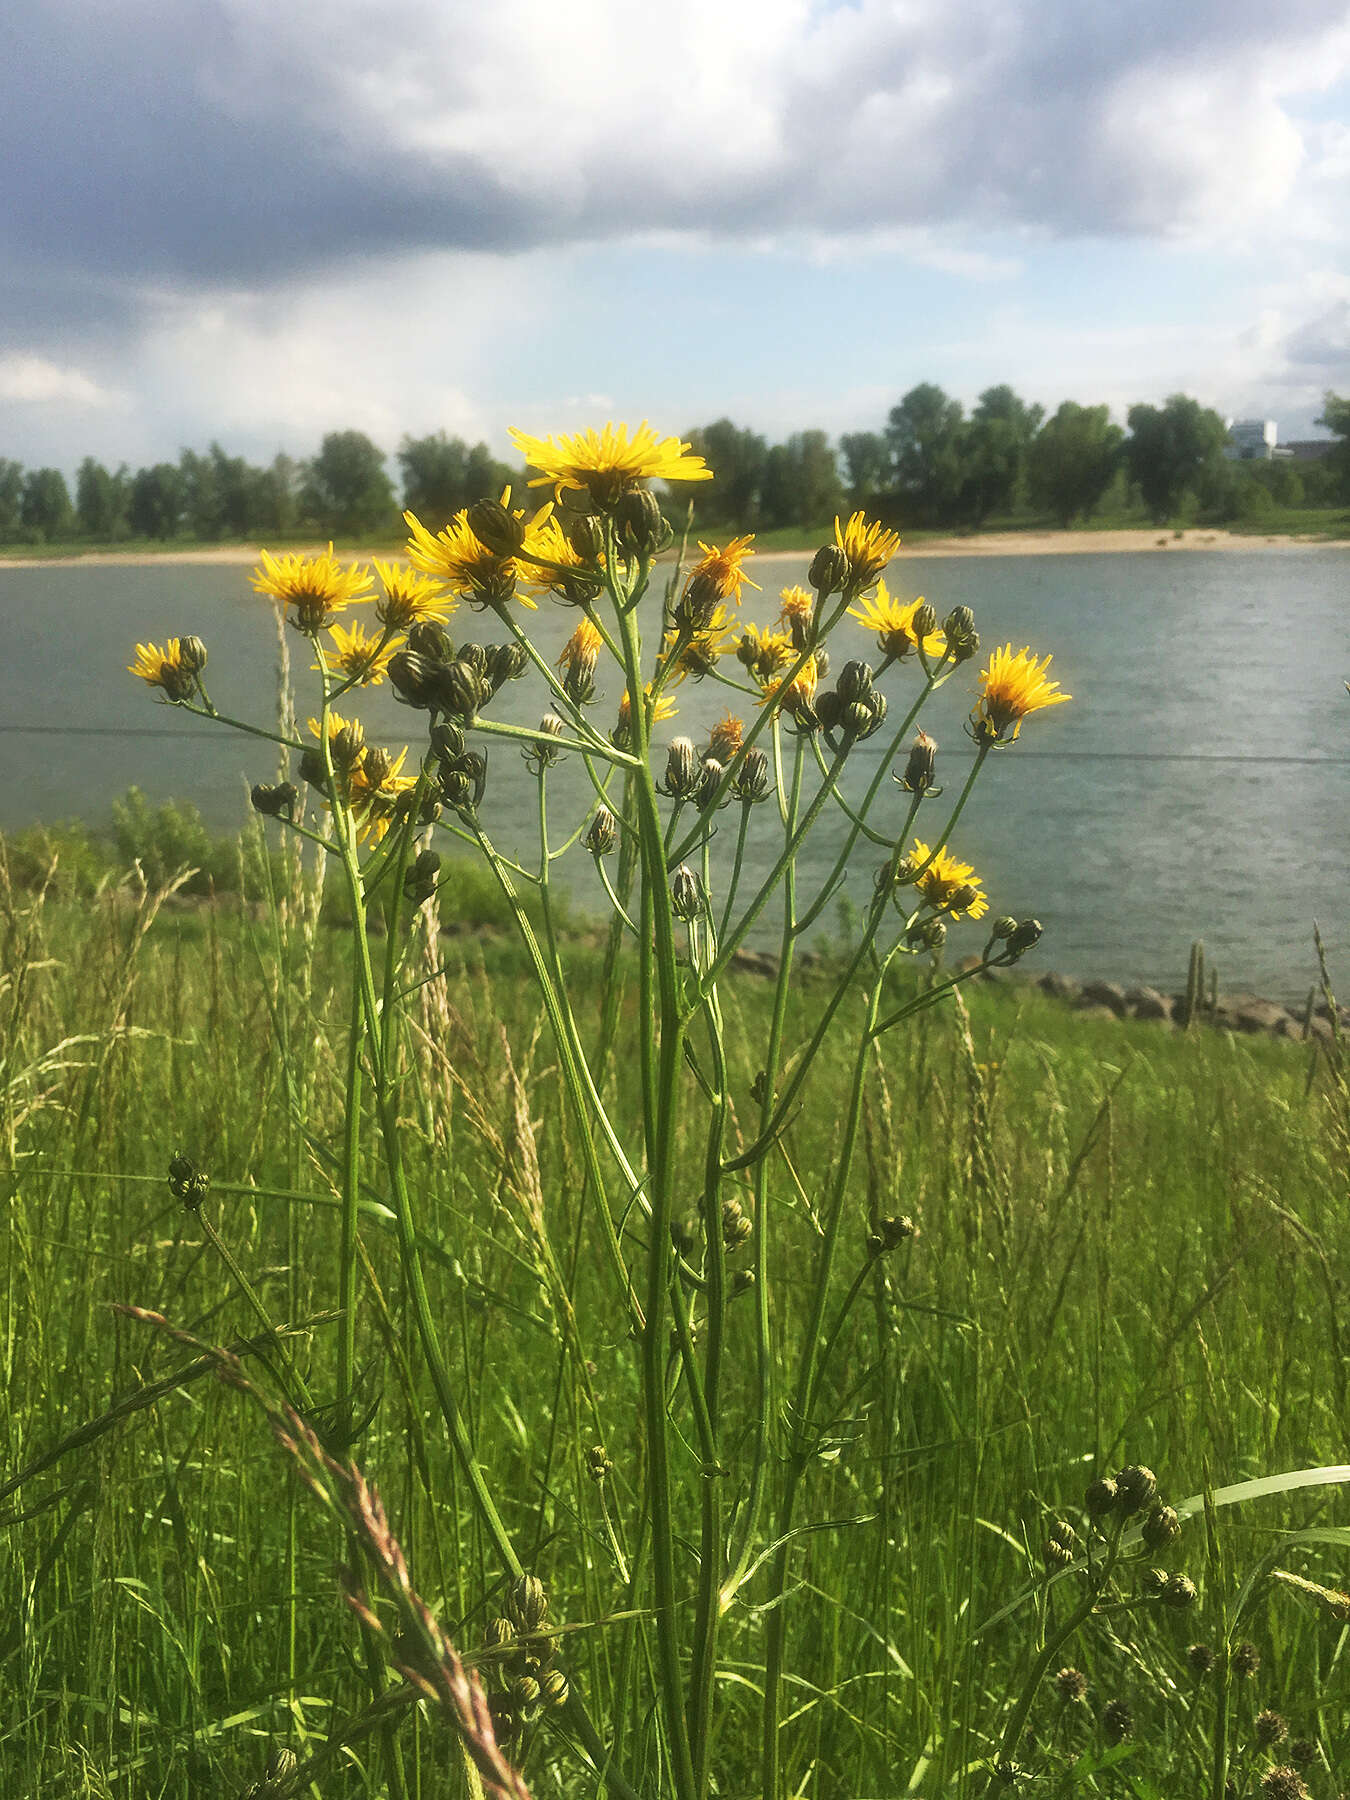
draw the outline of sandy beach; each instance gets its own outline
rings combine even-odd
[[[899,555],[930,557],[1043,555],[1203,551],[1252,551],[1273,548],[1350,549],[1350,539],[1312,538],[1283,535],[1238,534],[1219,529],[1192,529],[1176,532],[1151,527],[1107,530],[1029,531],[926,538],[902,545]],[[0,568],[29,568],[87,566],[149,567],[198,564],[251,565],[259,558],[257,546],[233,545],[156,552],[134,551],[98,551],[58,557],[0,557]],[[773,548],[757,553],[761,561],[798,560],[816,547],[813,542],[795,550]],[[373,554],[396,557],[398,550],[378,545],[375,550],[350,553],[353,560]],[[310,553],[325,550],[325,543],[299,547]]]

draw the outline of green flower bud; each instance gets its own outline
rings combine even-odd
[[[938,622],[935,608],[926,601],[919,605],[910,623],[910,632],[917,643],[922,644],[924,640],[936,631]]]
[[[453,642],[449,634],[441,624],[432,620],[418,619],[410,625],[407,634],[407,645],[408,651],[433,662],[449,662],[455,655]]]
[[[299,798],[298,790],[292,783],[286,782],[275,786],[264,784],[255,784],[250,791],[251,802],[255,810],[265,816],[290,818]]]
[[[673,534],[663,515],[655,495],[649,489],[635,488],[624,492],[615,503],[613,515],[616,539],[621,549],[630,555],[647,560],[670,542]]]
[[[1152,1502],[1157,1492],[1156,1477],[1150,1469],[1141,1465],[1130,1465],[1116,1472],[1116,1509],[1127,1517],[1142,1510]]]
[[[493,554],[505,558],[513,557],[524,543],[526,532],[525,520],[513,516],[498,500],[483,498],[469,506],[466,515],[466,521],[473,534],[484,547]]]
[[[680,866],[671,881],[672,910],[677,918],[687,922],[698,917],[703,907],[702,885],[696,874],[685,865]]]
[[[616,817],[608,807],[600,806],[597,811],[585,836],[585,847],[595,856],[611,854],[616,846],[618,838],[618,827]]]
[[[1181,1529],[1179,1517],[1175,1509],[1158,1503],[1154,1505],[1142,1527],[1142,1540],[1149,1549],[1155,1551],[1164,1549],[1176,1539]]]
[[[663,791],[675,798],[686,798],[692,794],[699,780],[700,768],[693,740],[686,737],[676,737],[669,745]]]
[[[1111,1477],[1102,1477],[1091,1483],[1085,1492],[1084,1507],[1091,1517],[1102,1517],[1113,1510],[1117,1501],[1117,1484]]]
[[[1007,940],[1008,949],[1016,956],[1020,956],[1035,946],[1043,934],[1043,927],[1039,921],[1033,918],[1020,922]]]
[[[732,784],[733,791],[740,800],[754,803],[766,799],[770,791],[770,773],[767,755],[756,746],[747,751],[742,759],[738,773]]]
[[[928,794],[934,784],[937,742],[921,728],[909,752],[904,775],[896,778],[905,790],[921,796]]]
[[[264,1771],[264,1782],[279,1783],[288,1779],[296,1773],[299,1763],[295,1752],[288,1747],[278,1746],[272,1751],[267,1760]]]
[[[846,704],[869,699],[874,689],[874,673],[866,662],[853,660],[846,663],[841,671],[836,686],[841,699]]]
[[[180,637],[177,661],[179,666],[190,675],[194,676],[200,673],[207,661],[207,649],[202,640],[194,635]]]
[[[810,584],[824,597],[843,588],[849,576],[849,563],[844,551],[835,544],[826,544],[817,551],[810,566],[808,577]]]
[[[1161,1598],[1164,1605],[1175,1610],[1183,1610],[1195,1604],[1197,1597],[1197,1590],[1194,1583],[1184,1575],[1174,1574],[1167,1581],[1161,1593]]]
[[[514,1583],[508,1603],[508,1612],[520,1630],[527,1632],[537,1631],[548,1615],[549,1607],[547,1592],[542,1582],[534,1575],[523,1575]]]

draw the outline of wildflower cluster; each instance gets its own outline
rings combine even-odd
[[[659,558],[674,538],[653,483],[704,483],[714,476],[690,445],[642,424],[547,438],[512,433],[544,502],[532,512],[505,490],[435,522],[408,513],[406,562],[343,563],[333,553],[262,555],[252,583],[308,643],[318,699],[304,733],[273,732],[220,714],[201,685],[206,649],[193,637],[139,645],[130,671],[173,704],[276,742],[285,766],[251,788],[257,814],[316,844],[344,881],[354,937],[350,1083],[342,1152],[335,1409],[347,1421],[359,1413],[361,1127],[378,1130],[407,1306],[485,1551],[500,1573],[483,1651],[495,1743],[562,1716],[591,1773],[613,1761],[557,1655],[546,1594],[523,1560],[460,1407],[442,1322],[428,1299],[417,1205],[400,1141],[410,1114],[403,960],[416,917],[430,939],[449,845],[483,859],[513,918],[554,1039],[553,1060],[581,1161],[579,1182],[610,1260],[615,1313],[639,1347],[642,1491],[619,1523],[608,1512],[631,1497],[598,1442],[588,1466],[599,1531],[624,1578],[615,1613],[640,1605],[658,1623],[649,1659],[666,1791],[683,1800],[713,1791],[719,1632],[744,1583],[766,1569],[755,1610],[764,1670],[762,1792],[776,1796],[799,1486],[820,1449],[848,1301],[837,1310],[844,1244],[865,1246],[851,1296],[919,1233],[909,1213],[858,1208],[855,1166],[879,1040],[983,970],[1018,960],[1042,935],[1038,920],[993,916],[982,951],[948,974],[940,965],[947,934],[992,913],[984,879],[953,841],[984,761],[1017,741],[1024,718],[1068,699],[1045,674],[1050,658],[1004,646],[972,681],[980,641],[971,612],[900,596],[883,579],[901,545],[892,528],[855,512],[756,620],[746,617],[762,592],[752,535],[705,541],[658,586]],[[814,1236],[791,1292],[767,1293],[779,1265],[769,1249],[787,1209],[773,1205],[783,1139],[829,1035],[855,1020],[854,1058],[830,1172],[810,1203]],[[625,1012],[607,991],[597,1034],[560,950],[554,865],[574,845],[610,921],[610,970],[636,962],[641,1005]],[[866,903],[855,946],[803,1044],[784,1052],[795,951],[850,878],[862,874]],[[721,987],[737,958],[754,958],[775,983],[774,1028],[753,1081],[736,1090]],[[1176,1523],[1139,1470],[1120,1472],[1091,1518],[1107,1544],[1094,1572],[1118,1559],[1126,1521],[1143,1513],[1140,1541],[1162,1558]],[[950,682],[970,684],[958,711],[975,745],[957,780],[942,781],[937,736],[919,718]],[[704,1490],[698,1555],[685,1554],[672,1495],[672,1432],[697,1444]],[[416,718],[410,746],[384,745],[355,710],[361,694],[380,687]],[[644,1116],[636,1129],[606,1101],[621,1021],[641,1083]],[[507,778],[528,783],[538,854],[500,849]],[[731,1300],[753,1296],[738,1312],[754,1382],[725,1383]],[[526,1158],[535,1229],[547,1230],[549,1170]],[[1051,1532],[1046,1567],[1068,1576],[1079,1564],[1068,1525]],[[1143,1584],[1149,1600],[1181,1608],[1190,1584],[1169,1574]],[[891,979],[906,958],[937,959],[916,993]],[[681,1152],[695,1108],[702,1147],[695,1192]],[[428,1655],[406,1666],[435,1692],[445,1668]],[[742,1410],[747,1386],[766,1397],[781,1378],[784,1403]],[[465,606],[488,617],[482,638],[460,633]],[[195,1171],[184,1161],[174,1192],[191,1205]],[[540,645],[554,605],[567,624],[547,650]],[[552,1310],[564,1337],[576,1327],[564,1294]],[[788,1315],[794,1349],[770,1380]],[[777,955],[751,947],[772,920]],[[526,707],[512,693],[529,675],[539,691]],[[383,943],[370,943],[371,915],[383,914]],[[720,713],[693,702],[723,688]],[[864,1232],[841,1229],[852,1208]]]

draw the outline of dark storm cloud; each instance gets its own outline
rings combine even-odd
[[[412,0],[398,11],[363,0],[261,5],[258,0],[40,0],[12,20],[0,84],[0,238],[13,266],[191,283],[262,283],[348,256],[433,247],[506,250],[655,229],[726,235],[789,231],[842,234],[887,227],[1028,226],[1062,234],[1160,232],[1187,227],[1242,185],[1279,184],[1298,159],[1298,143],[1279,104],[1290,59],[1306,61],[1347,18],[1340,0],[1163,4],[1161,0],[971,0],[833,8],[680,0],[641,11],[615,0],[579,0],[562,28],[541,0]],[[708,87],[720,54],[734,64],[734,79]],[[605,89],[584,88],[597,65],[611,74]]]

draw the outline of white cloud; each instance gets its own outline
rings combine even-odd
[[[57,403],[84,408],[102,408],[116,404],[120,398],[115,391],[102,386],[80,370],[37,355],[14,354],[0,358],[0,400],[23,405],[49,405]]]

